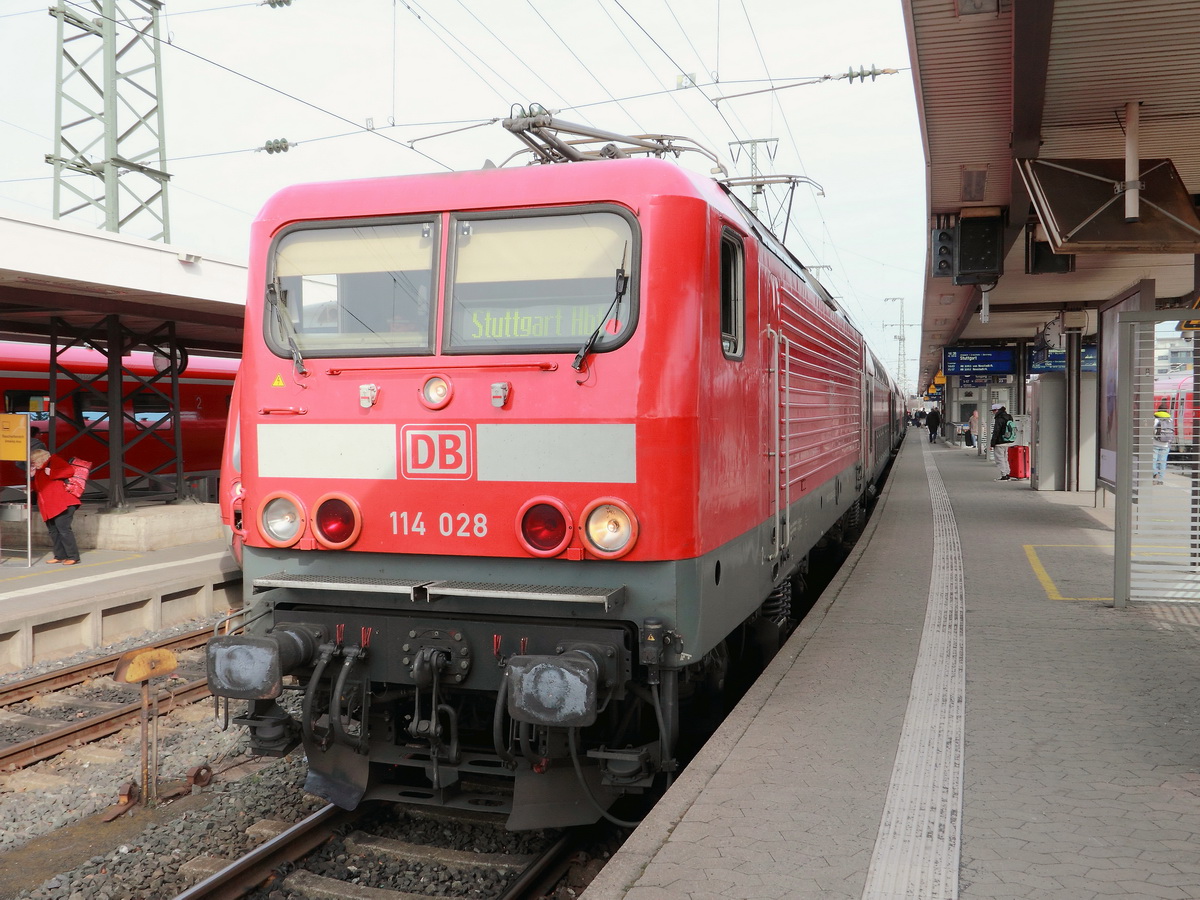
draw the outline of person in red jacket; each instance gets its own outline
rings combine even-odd
[[[30,454],[33,487],[37,494],[39,510],[46,524],[53,545],[54,557],[47,562],[74,565],[81,561],[75,537],[72,530],[72,523],[76,510],[82,502],[67,491],[65,479],[74,474],[73,467],[59,457],[39,449]]]

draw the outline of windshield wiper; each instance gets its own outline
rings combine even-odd
[[[588,338],[575,357],[571,367],[576,371],[580,371],[586,358],[591,351],[601,332],[609,320],[609,316],[616,310],[619,318],[619,304],[627,289],[627,275],[625,267],[625,256],[623,255],[621,267],[616,270],[615,279],[615,296],[595,329]],[[628,250],[628,246],[626,242],[626,255]]]
[[[286,316],[282,308],[282,304],[285,300],[287,294],[280,287],[278,279],[274,279],[268,284],[267,291],[268,302],[272,308],[281,336],[287,341],[295,369],[298,375],[304,376],[308,375],[301,353],[291,334],[290,323],[286,321]]]

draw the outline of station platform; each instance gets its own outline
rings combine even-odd
[[[79,565],[48,564],[50,549],[34,545],[31,567],[23,551],[19,558],[5,557],[0,563],[0,679],[10,672],[138,635],[217,614],[241,606],[241,573],[224,538],[178,544],[160,549],[93,549],[83,546]]]
[[[804,622],[721,728],[583,894],[584,900],[830,898],[1200,898],[1200,607],[1185,603],[1112,604],[1112,516],[1086,495],[1032,491],[1026,481],[996,482],[997,467],[972,451],[929,441],[911,429],[863,537]]]

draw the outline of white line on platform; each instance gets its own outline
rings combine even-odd
[[[124,567],[117,571],[105,572],[89,572],[86,580],[90,584],[114,578],[127,577],[133,574],[141,575],[159,570],[173,568],[221,559],[228,555],[227,551],[220,551],[201,556],[167,562],[154,563],[142,566]],[[67,589],[79,583],[79,581],[66,581],[49,585],[44,582],[37,585],[15,590],[0,590],[0,599],[8,600],[33,594],[43,594],[49,589]],[[116,560],[111,562],[126,562],[140,558],[136,555],[120,560]],[[32,571],[27,574],[18,577],[22,578],[41,573],[37,571]]]
[[[928,447],[923,454],[934,513],[933,563],[925,624],[900,741],[883,814],[863,894],[864,900],[951,900],[958,897],[963,775],[965,687],[965,597],[962,558],[957,526],[946,490]]]

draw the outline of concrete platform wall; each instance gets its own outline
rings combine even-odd
[[[98,549],[143,552],[207,541],[224,539],[225,531],[219,519],[219,507],[215,504],[185,502],[176,504],[147,505],[128,511],[106,511],[85,504],[75,515],[73,529],[81,551]],[[6,554],[25,549],[26,533],[24,518],[26,510],[23,504],[3,504],[0,508],[0,543]],[[37,510],[33,508],[31,528],[32,545],[35,550],[48,548],[50,544],[46,527]]]
[[[156,580],[141,580],[135,573],[120,586],[100,592],[84,590],[78,597],[64,597],[49,607],[27,609],[21,614],[8,613],[0,623],[0,674],[65,657],[80,651],[109,644],[123,639],[240,608],[242,574],[232,559],[226,558],[208,564],[159,573]]]

